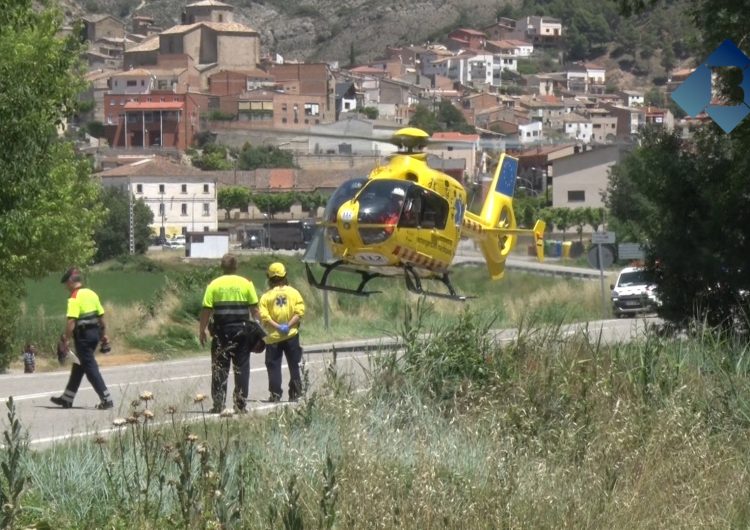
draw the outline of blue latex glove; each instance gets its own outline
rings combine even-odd
[[[288,324],[280,324],[278,329],[280,333],[285,335],[286,334],[289,332],[289,328],[290,329]]]

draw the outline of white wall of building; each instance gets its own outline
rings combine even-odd
[[[187,240],[187,256],[193,258],[220,258],[225,254],[229,252],[229,233],[213,233],[189,233]]]

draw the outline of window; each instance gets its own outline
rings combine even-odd
[[[126,82],[126,86],[129,87],[133,87],[137,86],[137,81],[135,80],[127,80]]]
[[[207,184],[203,184],[203,193],[209,193],[209,185]]]
[[[183,216],[187,216],[188,214],[188,206],[186,203],[182,203],[181,206],[181,215]]]
[[[191,237],[191,243],[203,243],[204,241],[204,236],[202,235],[192,234]]]
[[[318,116],[320,112],[319,107],[319,105],[314,103],[305,103],[304,106],[304,110],[305,116]],[[295,111],[297,110],[295,104]]]
[[[165,191],[165,185],[163,184],[159,184],[159,193],[163,194]]]
[[[448,213],[448,205],[446,200],[439,195],[433,192],[424,190],[422,200],[423,198],[422,214],[420,220],[420,226],[423,228],[433,228],[444,229],[446,225]]]
[[[585,191],[581,190],[569,190],[567,194],[568,194],[568,202],[585,202]]]
[[[186,194],[187,192],[187,186],[186,184],[182,184],[181,187],[181,193]]]
[[[203,226],[203,230],[204,232],[208,232],[209,230],[209,226]]]
[[[210,214],[210,203],[203,203],[203,216],[209,216]]]
[[[143,188],[142,184],[137,184],[136,187],[136,193],[143,193]]]

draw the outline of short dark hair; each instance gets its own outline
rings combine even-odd
[[[80,270],[76,267],[70,267],[64,274],[61,279],[61,283],[65,283],[68,281],[78,282],[81,281],[81,275]]]
[[[237,268],[237,260],[235,255],[227,253],[223,256],[221,260],[221,267],[222,271],[226,274],[236,272]]]

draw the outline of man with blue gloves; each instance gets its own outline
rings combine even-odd
[[[262,324],[268,333],[265,338],[266,345],[265,362],[268,374],[270,396],[268,401],[279,402],[282,395],[282,376],[281,371],[282,353],[286,358],[290,376],[288,400],[295,401],[301,396],[302,387],[299,363],[302,359],[302,351],[299,340],[299,324],[305,312],[304,301],[299,292],[288,284],[286,269],[282,263],[276,262],[270,265],[267,272],[270,289],[260,298],[259,309]]]

